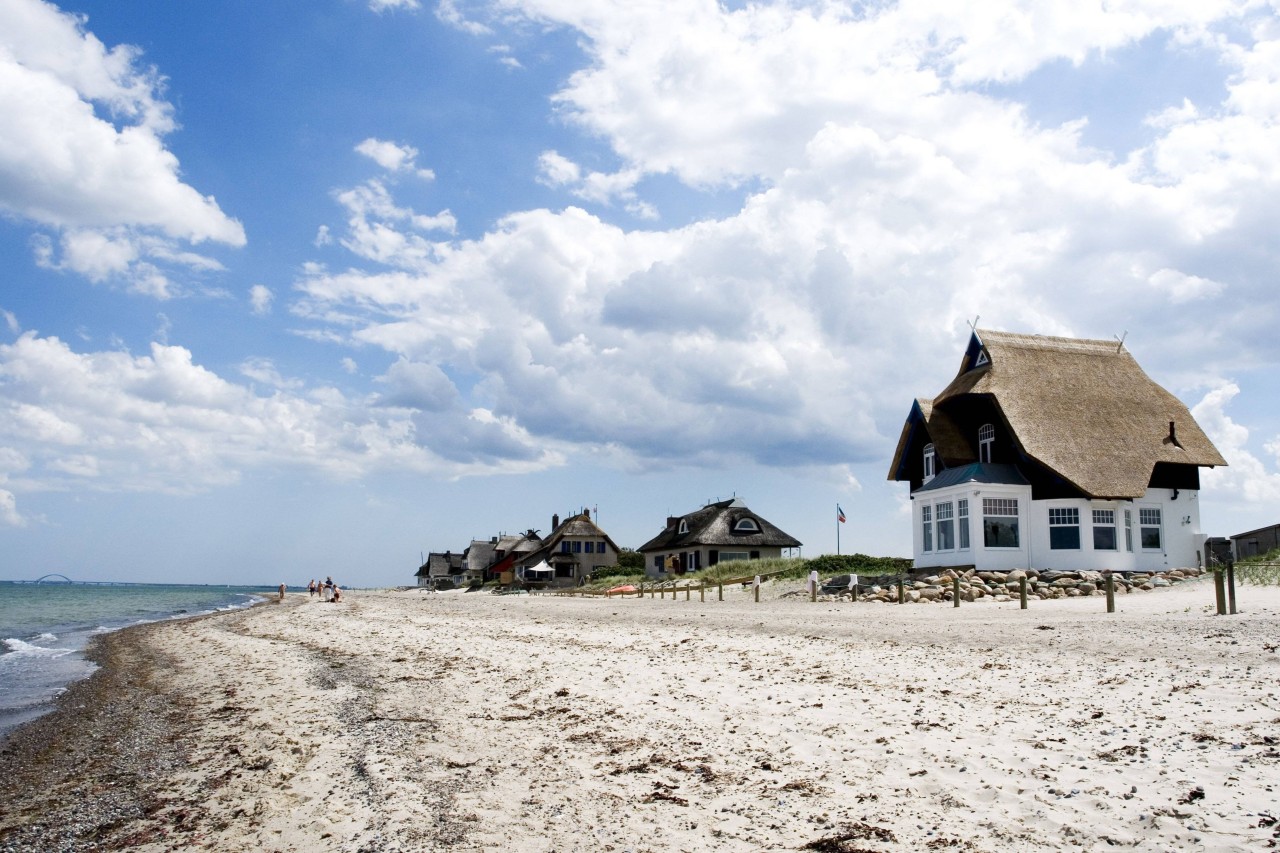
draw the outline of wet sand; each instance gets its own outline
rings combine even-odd
[[[60,711],[23,728],[0,750],[0,850],[675,850],[1136,849],[1256,850],[1280,842],[1276,786],[1280,771],[1280,588],[1241,587],[1239,616],[1214,616],[1212,581],[1120,597],[1112,615],[1100,596],[1049,602],[908,605],[852,604],[777,597],[794,587],[771,587],[759,605],[735,588],[724,602],[677,599],[581,599],[415,591],[354,594],[337,606],[291,594],[284,604],[119,632],[103,642],[101,671],[66,695]]]

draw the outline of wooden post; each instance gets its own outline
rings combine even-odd
[[[811,598],[811,602],[816,602],[817,585],[811,582],[810,586]]]
[[[700,601],[705,602],[705,583],[700,585]]]
[[[1019,579],[1019,589],[1020,609],[1027,610],[1028,606],[1027,588],[1028,582],[1025,575]]]
[[[900,576],[897,589],[897,603],[901,605],[905,603],[905,582]]]
[[[1229,609],[1230,615],[1237,615],[1235,586],[1234,573],[1234,561],[1228,558],[1226,575]]]
[[[723,582],[718,582],[718,600],[723,602]]]
[[[760,580],[759,576],[756,576],[753,586],[754,588],[754,599],[756,603],[759,603],[760,597]]]
[[[686,601],[691,601],[691,587],[686,585]]]
[[[960,608],[960,581],[958,577],[953,577],[952,581],[953,607],[956,608]]]
[[[1115,613],[1115,582],[1114,575],[1109,572],[1106,577],[1106,589],[1107,613]]]
[[[1215,570],[1214,573],[1216,605],[1216,611],[1218,615],[1226,615],[1227,612],[1225,590],[1225,583],[1224,572],[1220,570]]]

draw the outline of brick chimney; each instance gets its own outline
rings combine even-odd
[[[558,513],[554,513],[552,517],[551,526],[552,531],[556,530],[560,526],[560,522]]]

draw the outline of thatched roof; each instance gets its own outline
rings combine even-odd
[[[731,547],[799,547],[802,543],[752,511],[740,500],[732,499],[709,504],[687,515],[670,519],[666,528],[657,536],[637,549],[642,553],[700,546]],[[738,521],[751,518],[756,524],[758,531],[744,532],[737,529]],[[680,533],[682,521],[688,532]]]
[[[896,479],[915,421],[922,424],[947,465],[975,460],[975,437],[962,435],[947,411],[968,395],[988,395],[1023,453],[1051,469],[1089,496],[1100,498],[1137,498],[1146,492],[1156,463],[1204,466],[1227,464],[1181,401],[1150,379],[1126,350],[1114,341],[1073,339],[976,330],[956,378],[933,400],[918,400],[900,440],[889,479]]]

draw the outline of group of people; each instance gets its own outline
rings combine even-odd
[[[318,582],[312,578],[308,585],[308,590],[311,597],[320,596],[323,602],[327,602],[338,603],[341,599],[342,591],[334,582],[331,577],[327,577],[324,582]]]

